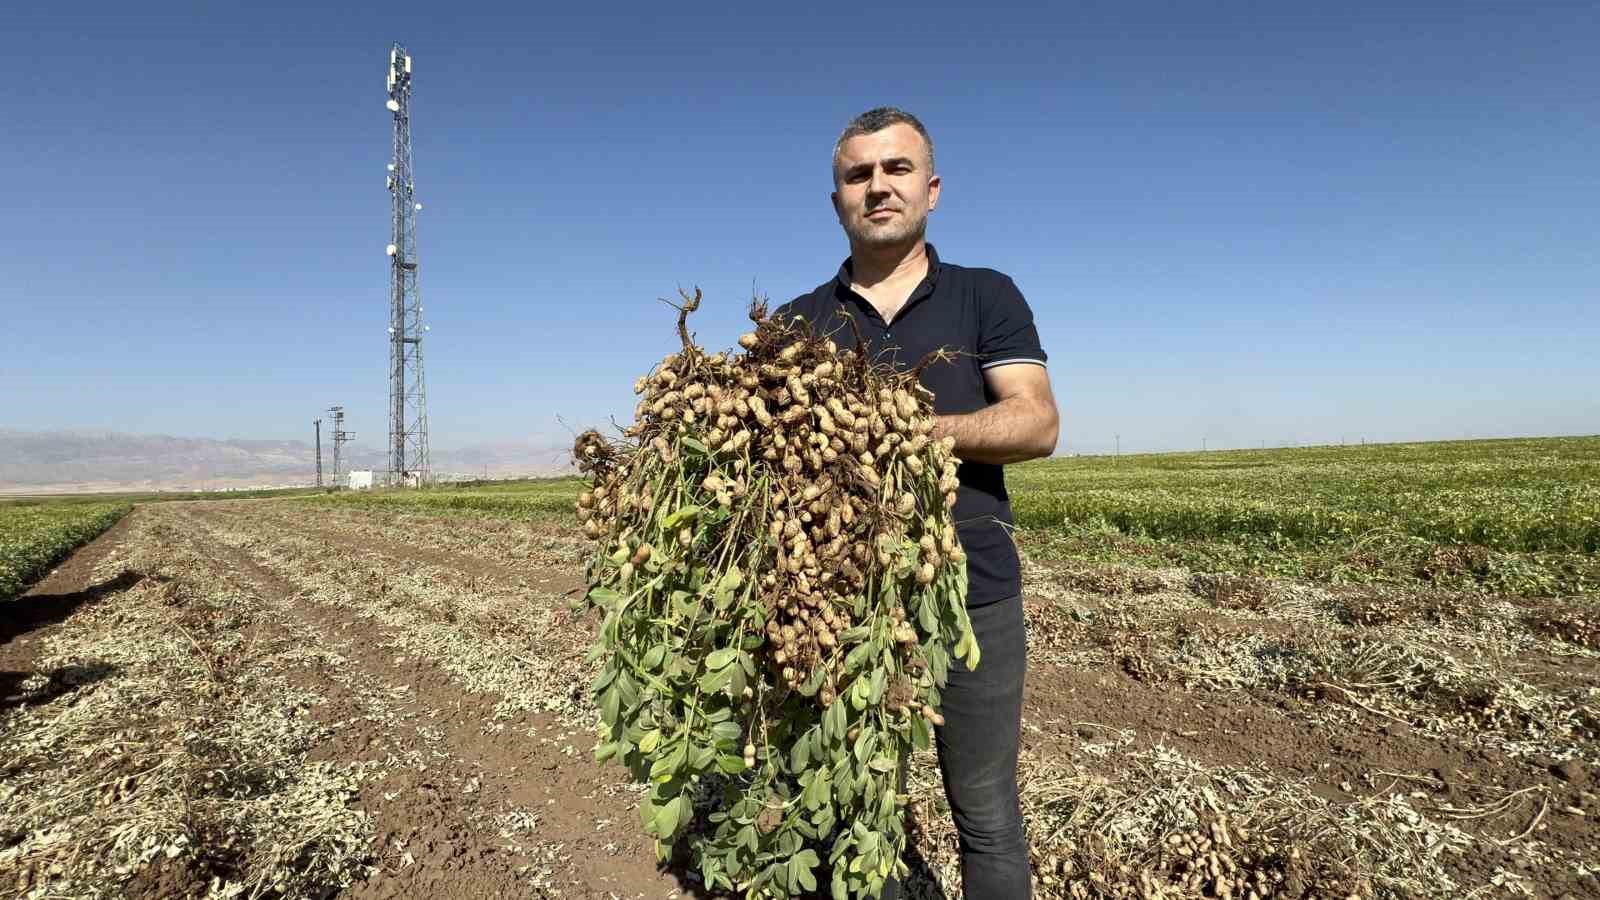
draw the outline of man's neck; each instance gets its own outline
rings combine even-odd
[[[906,244],[881,247],[851,246],[851,275],[855,284],[869,289],[880,284],[910,281],[914,284],[920,282],[929,269],[925,239],[920,237]]]

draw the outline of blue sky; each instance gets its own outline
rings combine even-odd
[[[0,314],[0,427],[69,427],[216,437],[307,438],[318,409],[342,402],[364,444],[385,432],[389,119],[380,82],[391,40],[406,42],[415,59],[414,140],[432,442],[439,447],[551,434],[631,410],[631,381],[673,344],[670,312],[654,299],[699,284],[708,300],[693,324],[705,344],[731,346],[753,289],[781,302],[827,279],[847,250],[827,202],[829,149],[852,115],[887,102],[915,111],[933,131],[945,190],[929,234],[947,260],[1009,272],[1033,305],[1063,414],[1062,452],[1194,447],[1596,432],[1600,414],[1600,256],[1600,103],[1600,10],[1592,4],[1307,4],[791,5],[581,5],[152,3],[11,8],[0,44]]]

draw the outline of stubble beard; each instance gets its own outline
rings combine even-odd
[[[897,222],[881,227],[874,226],[871,222],[853,219],[845,226],[845,230],[852,245],[876,248],[894,246],[916,241],[924,237],[928,217],[926,213],[913,221],[903,217]]]

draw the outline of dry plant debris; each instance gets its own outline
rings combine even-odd
[[[133,584],[114,601],[81,610],[51,639],[30,693],[0,721],[0,875],[19,897],[122,897],[132,895],[232,897],[309,896],[339,889],[367,873],[370,825],[364,813],[351,807],[357,780],[345,765],[306,762],[305,754],[326,732],[303,715],[320,697],[291,687],[271,668],[298,647],[260,627],[261,599],[219,586],[210,567],[159,526],[142,524],[131,531],[132,553],[101,570],[102,579],[131,571]]]

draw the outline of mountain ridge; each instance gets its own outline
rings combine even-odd
[[[197,490],[308,485],[315,482],[315,449],[310,441],[248,438],[215,438],[129,433],[90,428],[69,428],[35,431],[0,426],[0,493],[47,493],[112,490]],[[533,435],[431,451],[432,468],[436,476],[504,477],[563,474],[570,471],[570,445],[566,439],[549,435]],[[344,448],[343,469],[383,469],[387,466],[386,451],[354,442]],[[325,473],[331,469],[331,440],[325,438],[322,450]]]

